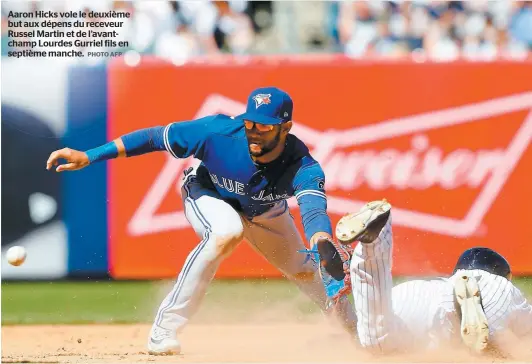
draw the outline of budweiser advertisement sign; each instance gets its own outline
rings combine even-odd
[[[139,128],[192,119],[216,113],[236,115],[243,112],[247,95],[256,86],[275,85],[288,91],[294,99],[294,134],[304,141],[325,171],[329,213],[334,225],[342,215],[358,210],[367,201],[386,198],[394,205],[394,274],[425,276],[450,273],[463,249],[480,245],[494,248],[508,258],[516,274],[532,274],[532,230],[528,205],[532,200],[532,152],[530,147],[532,136],[532,65],[527,63],[365,64],[340,61],[336,64],[298,63],[174,67],[156,63],[142,64],[134,69],[115,63],[110,72],[109,139]],[[200,162],[194,159],[178,160],[163,152],[110,163],[110,269],[116,278],[151,278],[176,276],[187,255],[199,241],[186,219],[180,197],[183,170]],[[244,243],[221,265],[218,277],[280,276],[279,272]],[[296,201],[292,198],[289,203],[301,231]]]

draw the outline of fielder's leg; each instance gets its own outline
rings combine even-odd
[[[329,282],[324,289],[324,282],[320,276],[317,263],[306,254],[300,252],[306,248],[287,206],[283,203],[268,212],[249,221],[245,220],[245,237],[251,244],[254,249],[282,272],[286,277],[297,285],[299,289],[314,301],[326,314],[330,313],[329,301],[327,293],[334,295],[343,286],[343,282],[336,281],[329,277],[338,285],[333,286],[333,282]],[[339,303],[335,309],[336,316],[352,336],[356,333],[356,320],[353,308],[345,296]]]
[[[337,235],[340,240],[355,239],[359,241],[355,248],[350,267],[352,287],[358,323],[357,324],[358,335],[362,346],[376,352],[386,353],[396,349],[397,342],[394,334],[395,326],[395,321],[392,304],[392,253],[393,239],[391,221],[391,205],[385,201],[377,201],[366,204],[359,213],[347,215],[338,222]]]
[[[203,239],[188,256],[175,284],[160,306],[150,333],[148,347],[150,354],[172,354],[179,353],[180,347],[176,337],[177,333],[182,330],[192,315],[196,312],[208,286],[222,260],[229,255],[243,238],[243,226],[240,215],[227,203],[218,198],[216,191],[204,188],[196,181],[195,176],[189,176],[182,189],[182,193],[186,217],[198,235]]]

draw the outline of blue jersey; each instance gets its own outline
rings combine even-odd
[[[332,235],[331,224],[326,212],[325,176],[319,163],[313,159],[304,143],[292,134],[288,134],[284,151],[276,160],[266,164],[260,164],[253,161],[249,152],[247,139],[242,120],[219,114],[195,120],[171,123],[164,128],[163,137],[165,149],[178,159],[193,156],[202,161],[197,172],[198,180],[206,187],[214,189],[218,192],[222,199],[249,218],[262,214],[270,209],[275,204],[280,202],[285,203],[287,199],[295,196],[300,207],[306,238],[310,239],[316,232],[324,231]]]

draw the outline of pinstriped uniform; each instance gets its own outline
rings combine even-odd
[[[471,270],[478,283],[481,294],[483,307],[487,318],[490,331],[490,335],[496,336],[508,329],[520,336],[532,335],[532,305],[528,303],[521,291],[506,278],[480,270]],[[461,271],[459,269],[454,276],[460,275]]]
[[[376,239],[372,244],[357,243],[351,263],[351,278],[355,305],[358,321],[358,333],[362,346],[374,352],[387,353],[396,351],[419,350],[435,348],[443,344],[451,344],[460,339],[459,330],[459,318],[454,301],[453,284],[454,278],[461,273],[460,269],[453,277],[428,280],[414,280],[392,287],[392,252],[393,248],[392,215]],[[490,340],[495,343],[508,329],[519,336],[532,335],[532,307],[514,285],[505,278],[480,270],[471,271],[478,281],[483,304],[490,329]]]

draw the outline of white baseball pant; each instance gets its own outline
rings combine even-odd
[[[459,332],[460,324],[454,297],[454,280],[464,272],[459,271],[449,278],[439,278],[428,280],[412,280],[393,287],[392,276],[392,256],[393,248],[392,215],[390,211],[390,217],[375,241],[369,244],[358,243],[354,250],[350,268],[355,307],[358,320],[357,327],[360,343],[365,348],[376,353],[390,353],[399,351],[426,350],[462,345]],[[498,341],[505,331],[509,330],[518,335],[532,335],[532,308],[518,288],[505,278],[479,270],[470,270],[469,273],[473,275],[478,282],[490,330],[491,341],[502,346]]]
[[[250,220],[244,217],[226,202],[222,200],[216,191],[205,188],[196,181],[194,173],[187,176],[182,188],[182,197],[186,216],[196,233],[202,240],[188,256],[175,284],[161,304],[153,325],[180,332],[198,308],[209,284],[213,278],[221,261],[230,254],[240,242],[244,239],[260,254],[281,271],[288,279],[292,281],[325,312],[327,299],[322,281],[318,273],[316,263],[297,250],[304,250],[305,246],[293,220],[286,203],[281,203],[266,213]],[[344,309],[349,319],[355,321],[350,305]]]
[[[407,282],[393,288],[392,271],[393,237],[392,226],[392,211],[386,223],[375,240],[368,244],[358,243],[354,250],[350,266],[352,287],[356,312],[358,320],[357,327],[360,343],[365,348],[375,353],[386,354],[401,351],[407,351],[424,347],[429,348],[440,340],[449,340],[450,329],[449,313],[454,311],[452,296],[452,286],[445,280],[423,281],[419,280]]]

